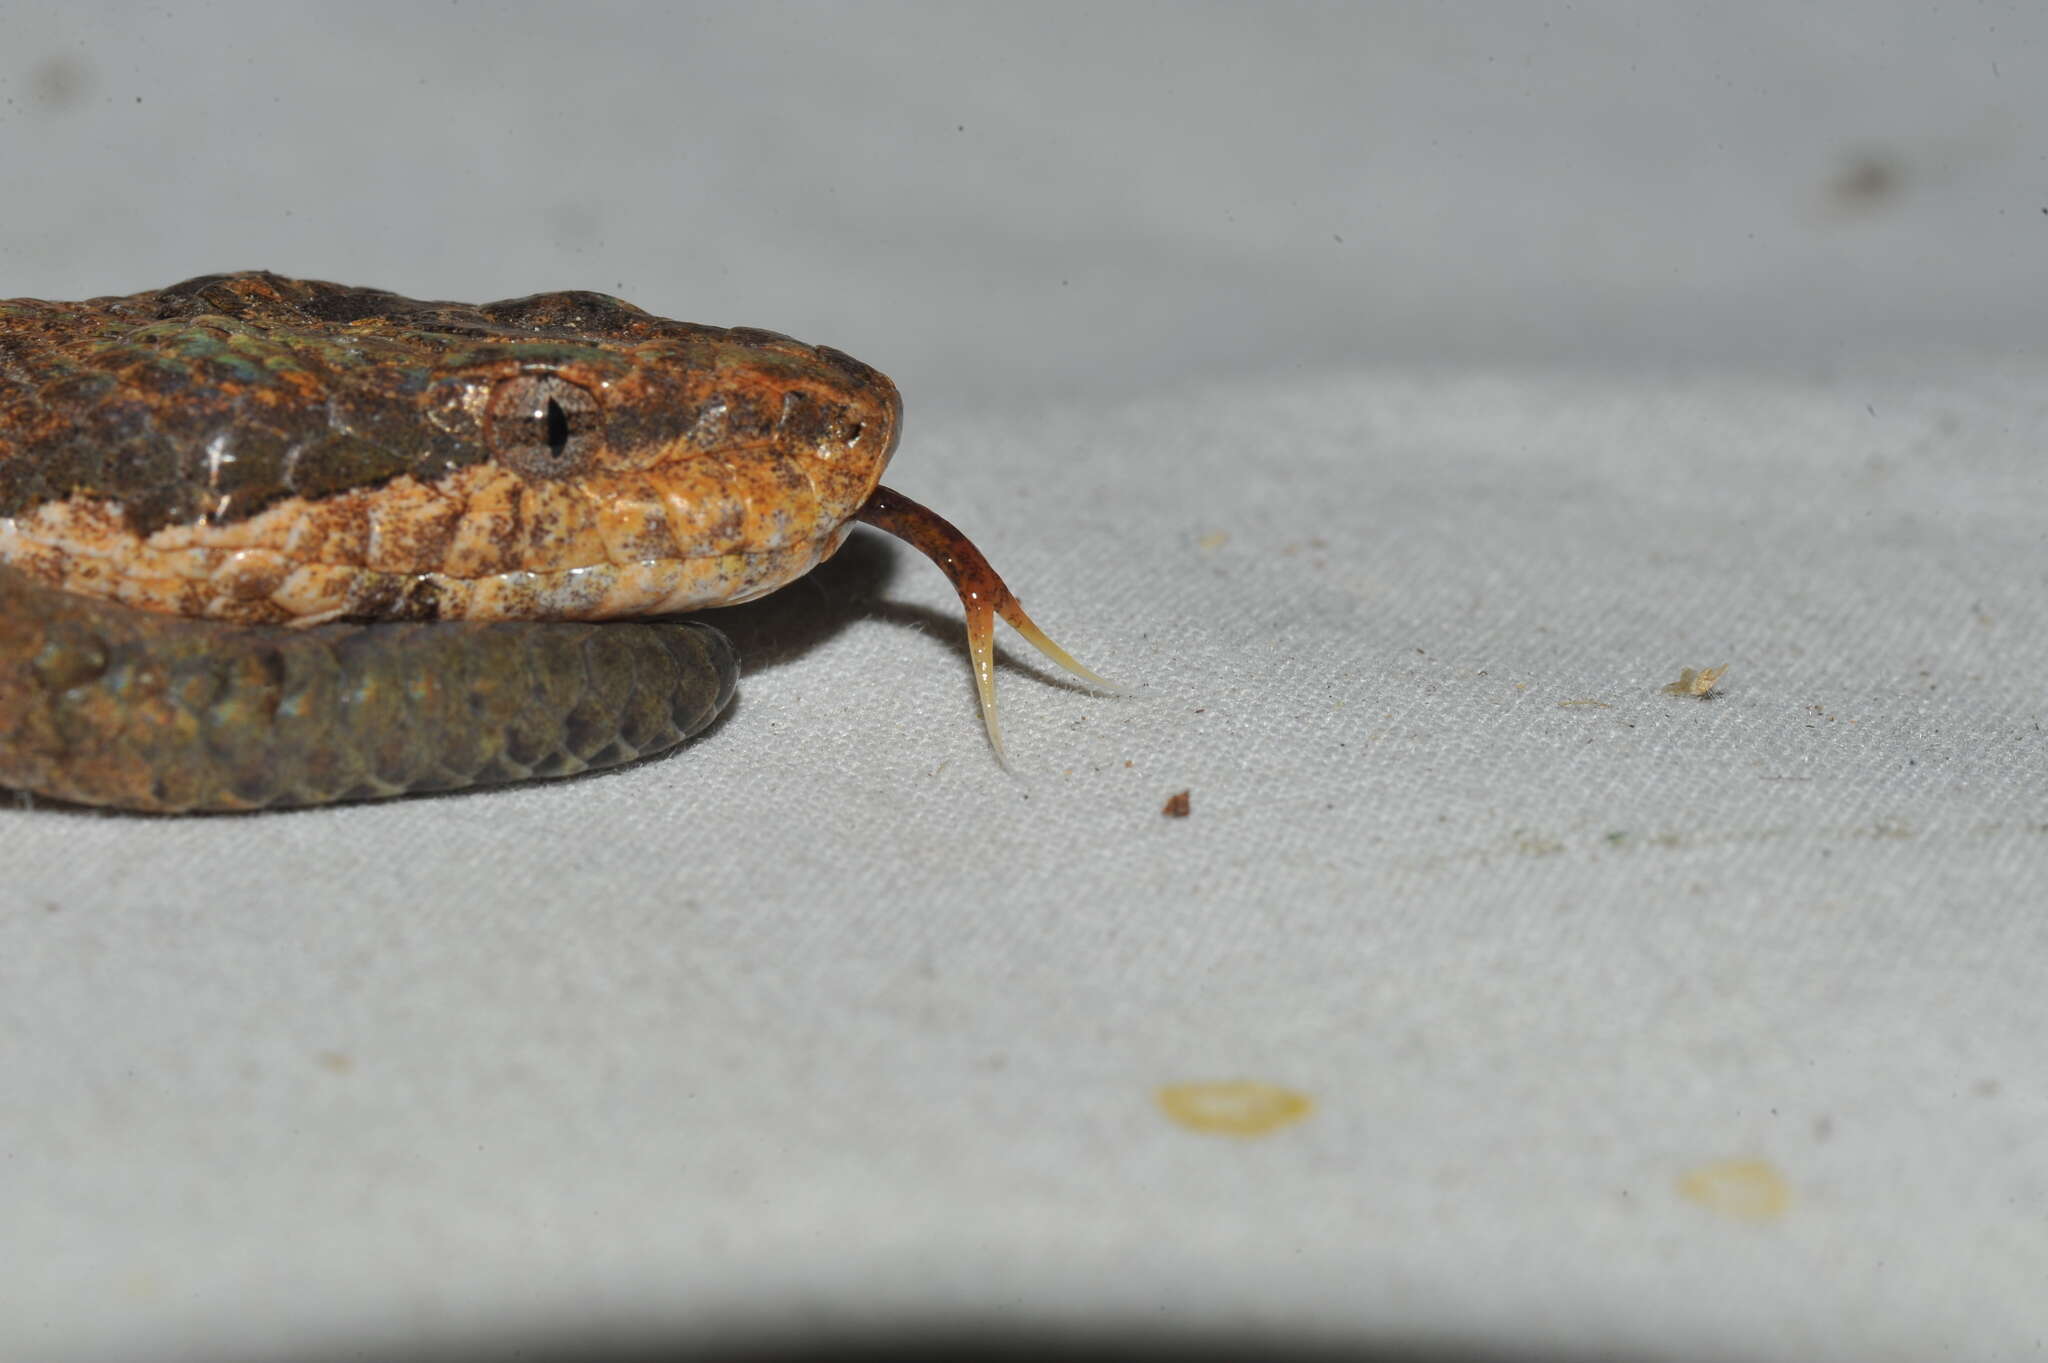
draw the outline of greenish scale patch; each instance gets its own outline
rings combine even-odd
[[[415,457],[406,450],[369,441],[346,432],[324,438],[307,447],[296,462],[290,491],[304,497],[318,498],[368,486],[380,485],[415,469]]]

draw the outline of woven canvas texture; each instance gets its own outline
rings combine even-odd
[[[882,354],[831,332],[904,382],[909,428],[888,480],[966,529],[1052,635],[1130,692],[1107,697],[1064,682],[1010,636],[999,681],[1012,770],[994,762],[975,713],[957,600],[922,558],[866,530],[804,583],[716,617],[744,659],[736,707],[693,747],[610,775],[475,794],[245,818],[144,819],[7,807],[0,921],[0,1356],[56,1360],[440,1356],[547,1341],[921,1340],[929,1331],[1245,1332],[1269,1344],[1336,1342],[1404,1358],[1901,1359],[2031,1357],[2048,1335],[2048,1160],[2040,962],[2048,958],[2048,389],[1991,302],[1946,345],[1933,285],[1902,284],[1901,329],[1794,364],[1744,347],[1820,324],[1796,302],[1744,317],[1705,305],[1699,355],[1646,359],[1628,338],[1684,329],[1650,264],[1619,340],[1568,347],[1490,351],[1440,262],[1449,324],[1414,358],[1377,332],[1363,298],[1326,306],[1281,257],[1239,311],[1201,282],[1216,226],[1160,186],[1093,261],[1095,293],[1002,279],[973,315],[1024,318],[1025,337],[943,337],[965,267],[856,219],[881,281],[936,278],[877,323]],[[377,276],[332,222],[234,239],[139,279],[60,247],[48,212],[9,294],[127,290],[209,268],[266,265],[431,293],[521,291]],[[1028,80],[971,81],[923,53],[897,113],[937,91],[932,139],[983,118],[1019,137]],[[1596,80],[1697,34],[1617,10],[1580,34]],[[697,278],[739,297],[747,280],[653,252],[626,227],[640,303],[673,312]],[[1151,315],[1155,345],[1108,383],[1103,350],[1152,300],[1165,279],[1215,315]],[[261,55],[306,25],[341,52],[385,51],[384,31],[250,13]],[[1307,11],[1293,12],[1303,100],[1347,98]],[[1927,262],[1944,220],[1933,216],[1830,241]],[[1371,31],[1478,78],[1483,62],[1413,16]],[[1312,363],[1279,325],[1291,307],[1307,326],[1375,334]],[[530,287],[615,281],[603,251],[576,248]],[[887,45],[842,14],[804,71]],[[1027,247],[979,237],[975,271],[1038,270]],[[619,100],[646,100],[660,64],[617,51]],[[1574,70],[1529,23],[1500,30],[1503,50]],[[779,34],[728,14],[705,21],[759,57]],[[778,233],[774,181],[721,180]],[[2011,85],[2040,49],[1975,35]],[[728,237],[747,278],[792,248]],[[1726,666],[1711,697],[1666,693],[1683,671]],[[511,96],[449,96],[465,128]],[[1855,333],[1865,306],[1840,289],[1827,316]],[[1220,55],[1238,21],[1186,19]],[[486,25],[495,61],[541,53]],[[477,255],[499,166],[462,238]],[[868,10],[889,34],[939,10]],[[1955,260],[1946,284],[1970,296],[1981,261]],[[610,140],[612,162],[656,156],[651,142]],[[1495,288],[1504,317],[1549,295]],[[400,169],[425,178],[430,157],[399,141]],[[1041,243],[1077,229],[1041,204]],[[230,84],[253,109],[277,77]],[[3,145],[30,164],[22,111]],[[1066,70],[1025,41],[1027,70]],[[811,112],[854,107],[810,86]]]

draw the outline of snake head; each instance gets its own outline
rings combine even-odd
[[[518,562],[458,562],[457,571],[611,572],[661,584],[660,591],[610,597],[606,613],[688,610],[747,601],[781,587],[835,552],[882,475],[901,433],[901,397],[886,376],[846,354],[757,329],[708,327],[659,319],[604,295],[565,292],[485,305],[479,311],[507,331],[450,352],[426,402],[435,425],[481,455],[485,469],[468,484],[484,506],[517,507],[498,521],[505,534],[471,541],[518,545]]]

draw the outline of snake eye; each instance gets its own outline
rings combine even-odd
[[[584,388],[554,375],[523,375],[499,382],[491,394],[488,409],[488,438],[493,451],[502,464],[530,477],[557,478],[581,471],[601,446],[599,409],[595,400]]]

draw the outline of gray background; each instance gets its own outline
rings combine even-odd
[[[902,384],[910,427],[889,479],[974,535],[1054,636],[1136,692],[1114,700],[1048,682],[1023,653],[1001,678],[1014,776],[995,767],[979,733],[951,593],[921,559],[867,534],[804,584],[722,616],[747,662],[738,707],[694,749],[611,776],[492,793],[254,818],[151,821],[28,807],[0,810],[0,1355],[43,1359],[324,1358],[364,1351],[928,1341],[943,1330],[1159,1345],[1200,1330],[1425,1358],[2015,1358],[2048,1349],[2048,1176],[2040,976],[2048,870],[2048,490],[2041,306],[2048,277],[2048,17],[2036,6],[493,6],[0,8],[0,294],[78,298],[253,266],[458,299],[597,287],[674,317],[772,327],[858,353]],[[1186,1130],[1157,1101],[1169,1084],[1239,1078],[1307,1094],[1307,1119],[1255,1140]],[[1681,667],[1729,664],[1721,698],[1661,695]]]

